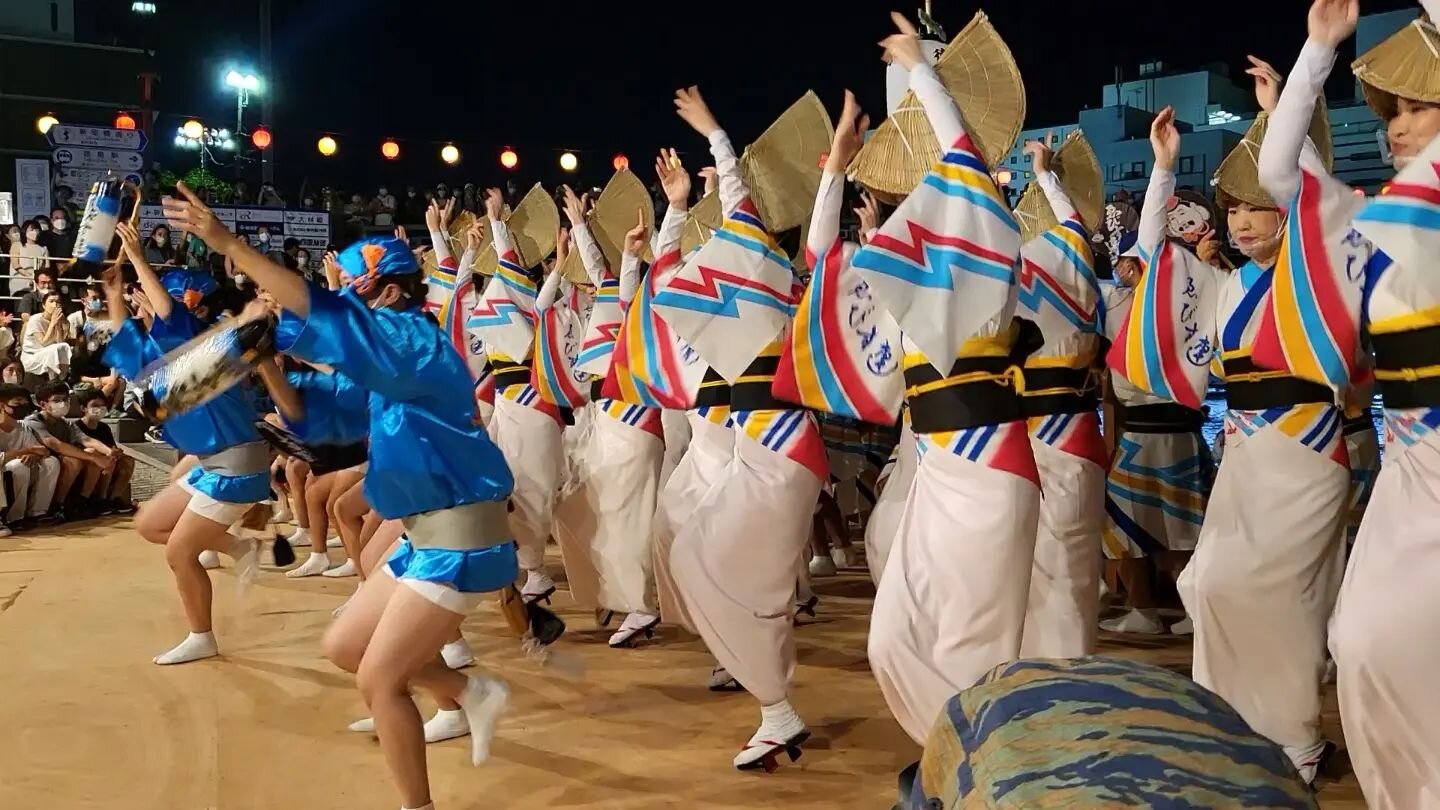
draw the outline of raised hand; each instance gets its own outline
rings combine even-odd
[[[563,208],[573,228],[585,225],[585,213],[588,201],[588,194],[577,196],[568,185],[561,185],[563,196]]]
[[[504,199],[502,191],[497,188],[490,188],[485,190],[485,206],[488,218],[494,221],[499,221],[503,218],[504,206]]]
[[[182,230],[198,238],[211,249],[224,254],[235,240],[234,236],[214,215],[210,208],[182,181],[175,185],[181,198],[166,198],[162,200],[165,218],[172,228]]]
[[[1314,0],[1308,13],[1307,23],[1309,37],[1333,49],[1354,33],[1358,23],[1359,9],[1359,0]]]
[[[1181,141],[1181,136],[1175,125],[1175,109],[1167,105],[1156,117],[1152,123],[1150,139],[1156,160],[1156,167],[1173,171],[1178,159]]]
[[[853,209],[859,220],[859,232],[861,245],[868,243],[868,234],[878,227],[880,211],[878,201],[867,191],[862,193],[862,206]]]
[[[865,132],[869,129],[869,117],[863,113],[852,91],[846,90],[842,111],[835,128],[835,133],[826,164],[827,171],[843,173],[863,145]]]
[[[1272,114],[1278,104],[1283,79],[1280,73],[1270,64],[1252,55],[1246,56],[1252,66],[1244,71],[1255,79],[1255,95],[1262,110]]]
[[[628,254],[638,256],[644,252],[648,239],[649,229],[645,222],[643,209],[637,209],[637,224],[625,234],[624,243],[624,251]]]
[[[569,254],[570,248],[570,231],[563,226],[557,227],[556,242],[555,267],[559,268]]]
[[[892,11],[891,18],[898,30],[878,43],[884,50],[883,58],[887,63],[893,62],[910,71],[926,61],[921,50],[918,29],[902,14]]]
[[[396,226],[394,233],[394,237],[398,240],[408,245],[409,243],[407,230],[402,226]],[[430,224],[430,214],[436,211],[436,206],[432,203],[426,214],[427,220],[427,226],[431,231],[439,229]]]
[[[684,167],[675,150],[671,149],[661,149],[656,160],[656,172],[669,204],[673,207],[688,207],[692,186],[691,176]]]
[[[1037,175],[1049,171],[1053,157],[1053,145],[1056,137],[1053,132],[1047,132],[1044,141],[1032,140],[1026,141],[1023,147],[1024,153],[1032,157],[1034,171]]]
[[[701,135],[707,138],[714,132],[720,129],[718,122],[701,95],[697,86],[677,90],[674,101],[678,115]]]
[[[136,228],[127,222],[119,222],[116,227],[116,235],[120,238],[122,247],[122,255],[128,257],[132,263],[137,263],[145,260],[140,234]]]
[[[716,167],[710,166],[701,168],[699,172],[704,181],[703,192],[707,195],[715,191],[718,186],[718,172]]]
[[[472,225],[466,230],[466,250],[478,250],[484,241],[485,235],[485,227],[482,220],[476,219]]]

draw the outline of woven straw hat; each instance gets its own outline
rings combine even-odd
[[[983,12],[978,12],[972,21],[947,47],[934,68],[961,111],[966,131],[992,169],[1013,149],[1026,114],[1025,87],[1010,50]],[[918,98],[908,92],[898,108],[875,130],[848,169],[851,177],[882,200],[893,204],[913,191],[943,153]]]
[[[1221,208],[1228,208],[1234,200],[1259,208],[1279,208],[1260,182],[1258,168],[1258,157],[1268,126],[1268,113],[1261,112],[1240,142],[1221,163],[1213,176],[1212,183],[1216,189],[1217,202]],[[1322,100],[1316,107],[1309,133],[1327,169],[1333,165],[1333,148],[1327,109]]]
[[[452,255],[459,256],[463,253],[465,246],[466,233],[474,224],[477,220],[476,216],[467,210],[462,212],[453,218],[447,230],[447,234],[449,245]],[[431,249],[422,254],[421,265],[423,276],[427,278],[438,269],[438,263],[435,251]],[[489,242],[488,229],[481,246],[482,250]]]
[[[652,199],[643,182],[632,172],[623,168],[611,178],[595,203],[590,223],[592,232],[612,272],[618,273],[621,265],[625,234],[636,225],[636,211],[640,211],[648,230],[653,233],[655,226],[655,213]],[[654,257],[647,245],[641,259],[652,261]]]
[[[573,284],[582,285],[592,285],[593,283],[586,270],[578,249],[573,244],[565,257],[556,269],[560,272],[562,277]]]
[[[1093,232],[1100,222],[1105,207],[1105,197],[1103,176],[1093,149],[1081,131],[1073,130],[1052,158],[1051,169],[1058,177],[1063,188],[1078,212],[1085,229]],[[1021,227],[1022,239],[1027,242],[1059,224],[1045,195],[1037,182],[1032,182],[1026,189],[1014,210]]]
[[[741,173],[761,218],[773,235],[798,226],[809,217],[823,171],[823,163],[834,136],[832,121],[818,97],[810,90],[789,108],[745,150],[740,160]]]
[[[687,256],[695,249],[707,243],[713,232],[723,225],[723,210],[718,191],[712,191],[701,198],[698,203],[690,208],[687,215],[681,239],[681,256]]]
[[[559,211],[550,193],[537,183],[524,197],[506,220],[523,267],[532,268],[539,264],[554,251],[556,232],[559,226]]]
[[[1369,105],[1383,119],[1388,121],[1397,114],[1397,96],[1424,103],[1440,103],[1440,34],[1431,20],[1423,15],[1351,63],[1354,74],[1361,83]]]

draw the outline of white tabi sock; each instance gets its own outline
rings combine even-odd
[[[197,633],[192,632],[177,646],[166,652],[154,657],[154,663],[160,665],[167,665],[180,664],[211,657],[218,655],[218,649],[213,632]]]

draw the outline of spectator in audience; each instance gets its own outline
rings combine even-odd
[[[297,247],[293,254],[297,267],[308,279],[314,269],[311,264],[311,257],[309,251],[302,247]]]
[[[22,317],[22,324],[28,321],[32,315],[40,312],[43,308],[45,299],[50,293],[55,291],[56,272],[52,267],[44,266],[35,271],[33,278],[33,287],[20,296],[17,306],[17,311]]]
[[[81,520],[96,516],[100,511],[93,498],[101,479],[114,471],[116,459],[109,448],[85,435],[68,418],[71,405],[71,394],[68,386],[62,380],[42,384],[35,394],[41,410],[24,419],[25,424],[38,435],[45,446],[60,461],[60,470],[51,511],[63,520]]]
[[[19,224],[12,224],[5,227],[4,233],[0,233],[0,295],[9,295],[11,268],[11,256],[12,250],[23,244],[23,237],[21,228]]]
[[[377,227],[392,227],[398,212],[398,202],[395,196],[389,192],[388,187],[382,185],[378,190],[374,203],[375,216],[374,221]]]
[[[175,250],[170,241],[170,231],[167,225],[161,224],[153,228],[144,246],[146,260],[153,266],[167,265],[173,262],[175,255]]]
[[[0,362],[14,360],[14,347],[16,340],[12,327],[13,317],[12,313],[0,311]]]
[[[22,529],[34,524],[55,522],[45,511],[53,499],[60,472],[60,462],[50,452],[35,432],[21,420],[33,412],[34,406],[27,390],[17,385],[0,384],[0,449],[5,472],[10,474],[12,485],[8,498],[9,502],[0,536],[8,536],[12,528]]]
[[[74,231],[71,227],[70,216],[67,209],[62,207],[55,207],[51,213],[51,231],[49,235],[47,246],[51,257],[58,259],[68,259],[73,256],[75,239]]]
[[[72,354],[69,326],[61,305],[62,296],[58,291],[52,289],[44,295],[42,311],[30,316],[24,327],[21,354],[22,365],[28,374],[50,380],[62,380],[68,375]]]
[[[0,384],[20,386],[23,384],[23,365],[17,360],[11,360],[4,365],[3,370],[0,370]]]
[[[103,361],[103,353],[113,334],[113,323],[108,312],[101,288],[97,285],[91,285],[84,290],[83,309],[70,315],[70,326],[76,342],[71,369],[77,383],[95,388],[106,396],[109,407],[119,409],[124,391],[124,380]]]
[[[416,187],[412,185],[407,187],[406,196],[401,202],[397,213],[402,224],[423,222],[428,205],[420,195]]]
[[[10,275],[15,276],[10,286],[11,291],[27,289],[38,271],[49,268],[48,259],[50,254],[43,238],[44,232],[38,220],[32,219],[24,223],[20,231],[21,235],[20,242],[12,243],[9,254]]]
[[[237,205],[248,205],[252,204],[251,196],[248,185],[245,180],[237,180],[232,188],[232,195],[233,203]]]
[[[477,192],[476,187],[474,183],[466,183],[463,188],[461,199],[461,208],[465,211],[478,215],[481,210],[481,206]]]
[[[75,402],[82,409],[80,418],[73,420],[74,426],[89,439],[105,448],[114,462],[112,469],[101,477],[94,494],[98,510],[103,514],[131,514],[137,511],[131,495],[131,482],[134,470],[134,460],[123,452],[116,441],[110,426],[103,421],[108,411],[108,402],[105,394],[95,388],[84,387],[76,389]]]
[[[258,206],[277,208],[283,208],[286,204],[273,185],[269,183],[262,185],[257,202]]]

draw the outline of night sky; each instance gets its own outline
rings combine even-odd
[[[624,150],[639,169],[661,144],[702,151],[704,145],[673,113],[670,96],[680,85],[697,83],[737,144],[746,143],[806,89],[814,89],[834,112],[847,87],[873,112],[884,113],[883,70],[875,43],[889,31],[888,3],[859,0],[866,12],[837,13],[835,2],[683,3],[436,2],[432,0],[274,0],[274,76],[269,76],[280,185],[293,190],[301,179],[372,191],[376,183],[494,182],[502,176],[495,155],[508,144],[521,153],[520,182],[556,181],[559,149],[579,150],[584,182],[603,183],[613,154]],[[934,0],[934,14],[952,37],[983,7],[1011,47],[1027,84],[1030,126],[1066,123],[1083,107],[1100,105],[1102,85],[1113,80],[1117,66],[1132,79],[1140,63],[1158,59],[1180,69],[1222,62],[1238,75],[1249,51],[1287,71],[1305,38],[1305,0],[1209,0],[1191,3],[1082,0],[1053,4],[997,0],[985,6],[957,0]],[[159,0],[158,41],[161,69],[160,106],[167,115],[191,114],[233,124],[233,95],[228,102],[219,81],[224,64],[258,61],[258,26],[254,0]],[[340,156],[326,161],[315,152],[314,141],[325,131],[340,141]],[[379,142],[387,136],[402,140],[402,160],[387,165],[379,156]],[[463,150],[462,164],[448,168],[437,158],[440,144],[452,140]],[[1365,0],[1365,14],[1414,6],[1413,0]],[[1331,89],[1344,93],[1350,71],[1340,68]],[[251,106],[246,123],[260,121],[259,106]]]

